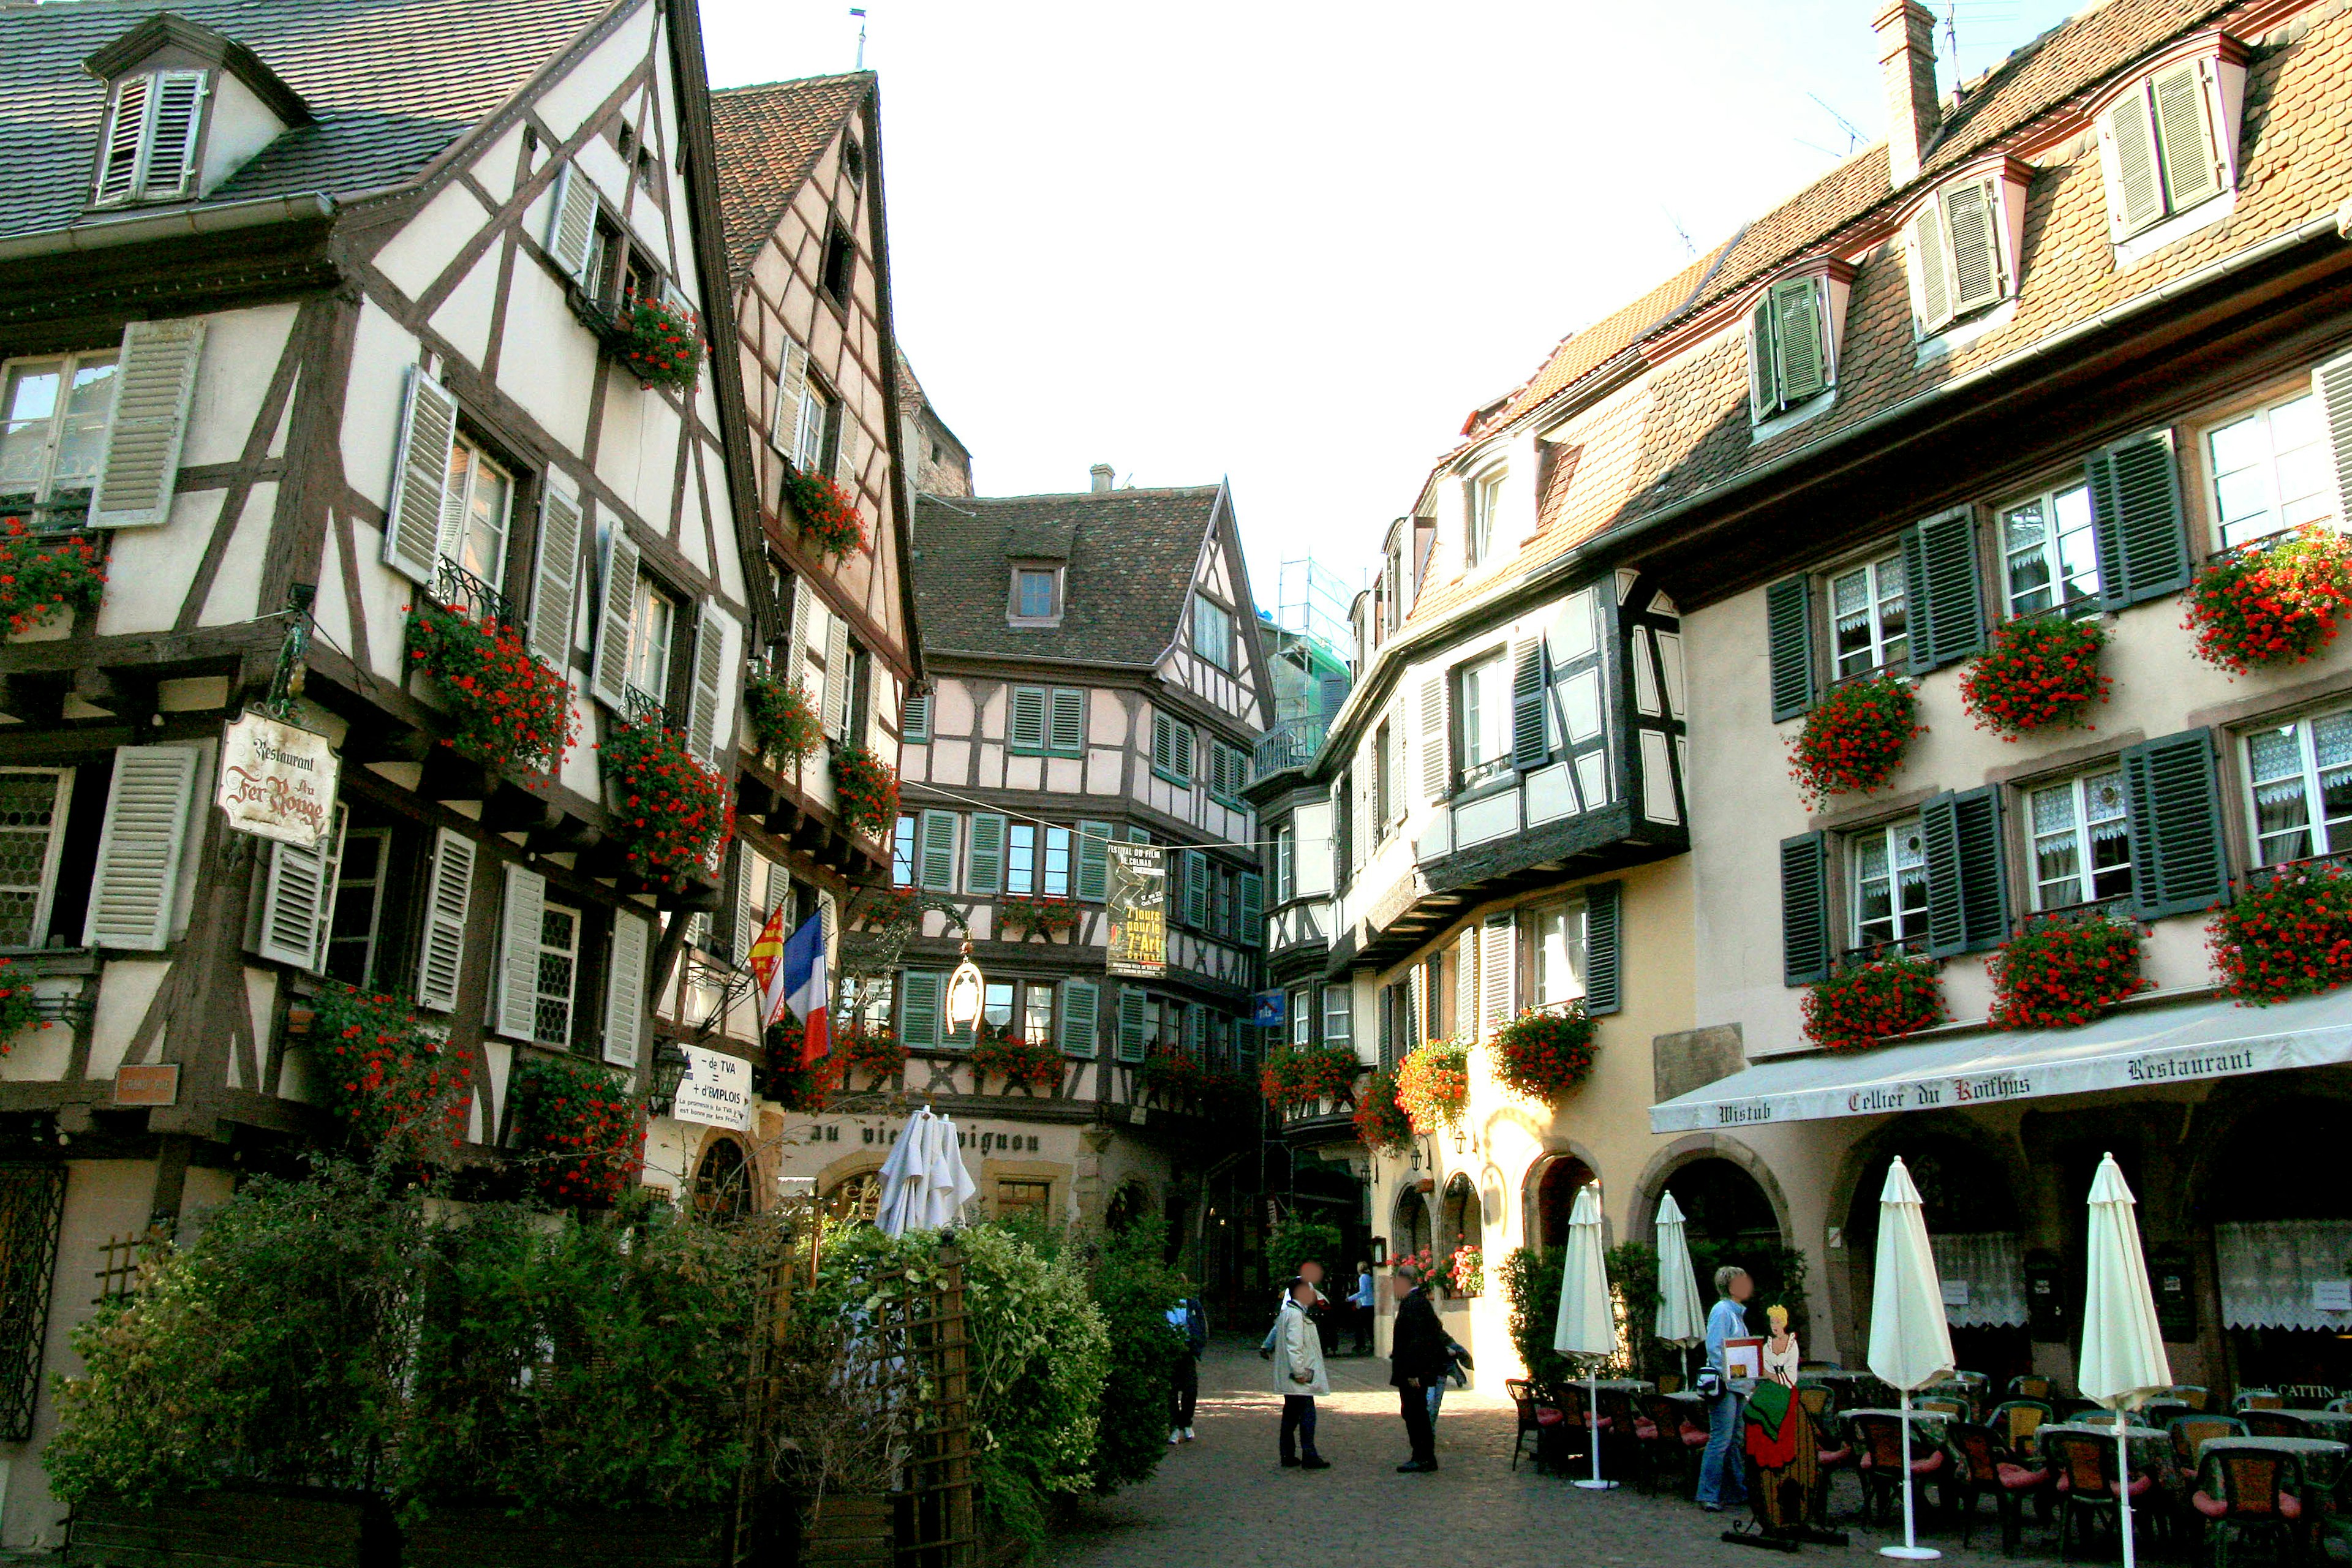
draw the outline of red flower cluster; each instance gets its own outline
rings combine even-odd
[[[852,1030],[843,1045],[848,1068],[878,1079],[894,1077],[903,1069],[908,1058],[907,1048],[896,1035],[882,1031]]]
[[[2235,673],[2306,662],[2332,641],[2352,596],[2352,541],[2325,523],[2313,523],[2274,540],[2228,555],[2200,569],[2186,593],[2184,628],[2197,633],[2197,655],[2210,664]]]
[[[687,306],[662,299],[632,293],[623,300],[608,342],[620,362],[647,390],[658,384],[686,390],[697,380],[702,350],[698,314]]]
[[[844,1051],[836,1050],[803,1068],[800,1059],[805,1027],[789,1015],[766,1027],[762,1037],[762,1055],[755,1064],[756,1090],[789,1112],[813,1113],[822,1110],[842,1085],[848,1058]]]
[[[800,521],[800,538],[815,554],[838,559],[864,549],[865,538],[861,517],[854,497],[825,475],[794,468],[788,470],[783,487]]]
[[[1963,703],[1980,727],[2012,741],[2021,735],[2057,726],[2088,728],[2091,707],[2107,700],[2114,682],[2099,670],[2100,655],[2110,637],[2095,621],[2051,615],[2008,621],[1993,630],[1987,650],[1972,661],[1959,680]]]
[[[882,931],[905,923],[918,911],[921,895],[913,888],[898,889],[876,886],[858,890],[847,910],[847,919],[855,925],[868,931]]]
[[[2139,973],[2141,934],[2134,923],[2103,915],[2082,921],[2046,917],[2033,921],[1992,954],[1987,968],[1995,990],[1989,1020],[1995,1028],[2067,1027],[2090,1023],[2116,1003],[2154,984]]]
[[[1284,1114],[1312,1110],[1322,1101],[1345,1100],[1363,1068],[1351,1049],[1339,1046],[1287,1044],[1277,1047],[1266,1058],[1259,1077],[1259,1092],[1266,1103]]]
[[[107,575],[97,545],[82,535],[47,536],[33,534],[20,517],[0,518],[0,616],[5,616],[10,633],[24,633],[60,609],[96,610],[102,596]]]
[[[853,833],[866,837],[877,836],[894,825],[898,810],[898,780],[896,773],[869,750],[862,747],[839,747],[833,753],[831,767],[837,816]]]
[[[801,687],[770,671],[759,670],[747,677],[744,692],[747,713],[761,760],[772,766],[796,764],[814,752],[823,739],[822,722],[814,703]]]
[[[1004,940],[1024,940],[1039,934],[1049,940],[1055,935],[1076,929],[1079,919],[1079,909],[1070,899],[1049,895],[1007,897],[998,907],[999,931]]]
[[[1492,1045],[1497,1079],[1506,1089],[1534,1100],[1547,1104],[1584,1082],[1596,1062],[1598,1025],[1579,1004],[1564,1012],[1526,1011],[1498,1029]]]
[[[2325,862],[2287,868],[2217,911],[2208,929],[2209,951],[2225,989],[2242,1004],[2267,1005],[2303,995],[2317,994],[2352,982],[2352,870]]]
[[[1481,1247],[1476,1243],[1466,1243],[1456,1247],[1449,1256],[1444,1271],[1454,1296],[1465,1298],[1475,1297],[1483,1293],[1484,1275],[1484,1260]]]
[[[970,1058],[980,1073],[1002,1076],[1008,1083],[1025,1082],[1036,1089],[1050,1092],[1060,1086],[1063,1071],[1063,1055],[1051,1044],[1000,1035],[991,1031],[975,1041]]]
[[[1792,775],[1811,809],[1831,795],[1872,792],[1885,784],[1900,764],[1910,740],[1927,728],[1919,722],[1917,695],[1910,680],[1884,671],[1835,687],[1809,714],[1801,731],[1790,742]]]
[[[1415,1133],[1427,1134],[1459,1122],[1466,1104],[1468,1091],[1467,1041],[1426,1041],[1409,1053],[1396,1069],[1395,1100]]]
[[[519,1053],[513,1068],[511,1095],[520,1114],[520,1146],[529,1158],[531,1179],[543,1198],[560,1205],[610,1206],[643,1167],[644,1121],[619,1076],[599,1065],[570,1058]]]
[[[12,961],[0,957],[0,1057],[5,1057],[12,1047],[16,1035],[29,1028],[47,1028],[50,1021],[42,1016],[31,981],[15,978]]]
[[[1946,1016],[1937,968],[1932,960],[1897,952],[1849,967],[1811,986],[1802,1005],[1805,1035],[1818,1047],[1836,1054],[1868,1050],[1885,1039],[1932,1026]]]
[[[1357,1132],[1369,1150],[1382,1153],[1396,1153],[1409,1146],[1412,1129],[1398,1100],[1395,1075],[1376,1069],[1368,1083],[1354,1118]]]
[[[434,677],[449,708],[454,732],[443,743],[494,772],[517,767],[542,774],[553,773],[578,736],[569,683],[530,654],[520,631],[493,620],[473,621],[464,610],[424,600],[411,607],[407,623],[409,659]]]
[[[607,817],[630,869],[647,881],[678,891],[687,888],[696,868],[714,868],[732,831],[733,795],[725,779],[687,753],[681,736],[654,721],[615,721],[610,726],[600,752],[604,775],[618,796]]]
[[[333,984],[311,1000],[310,1043],[327,1108],[362,1142],[373,1148],[395,1142],[413,1144],[419,1153],[456,1150],[461,1143],[471,1102],[464,1065],[456,1059],[443,1037],[426,1026],[402,998]]]

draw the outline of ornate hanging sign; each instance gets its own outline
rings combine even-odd
[[[320,847],[332,825],[341,762],[326,737],[249,710],[226,726],[216,800],[234,829],[309,850]]]

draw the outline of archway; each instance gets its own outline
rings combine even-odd
[[[824,1217],[835,1221],[856,1220],[872,1221],[878,1211],[881,1188],[877,1168],[855,1173],[842,1178],[823,1194],[821,1201]]]
[[[1427,1200],[1415,1185],[1409,1184],[1399,1191],[1392,1212],[1389,1246],[1389,1257],[1392,1262],[1400,1262],[1429,1249],[1433,1242],[1431,1213]]]
[[[1547,1155],[1535,1168],[1528,1206],[1529,1242],[1548,1254],[1564,1246],[1577,1193],[1596,1176],[1591,1167],[1571,1152]]]
[[[1451,1260],[1459,1248],[1483,1247],[1483,1203],[1468,1173],[1457,1171],[1446,1183],[1439,1202],[1433,1260],[1442,1275],[1450,1277]]]
[[[2195,1216],[2211,1224],[2213,1271],[2222,1338],[2237,1387],[2316,1389],[2352,1384],[2352,1314],[2322,1308],[2313,1284],[2342,1280],[2352,1265],[2352,1206],[2336,1161],[2349,1108],[2342,1099],[2301,1096],[2249,1106],[2222,1137],[2203,1167],[2195,1193]]]
[[[1776,1303],[1787,1306],[1801,1338],[1806,1327],[1803,1254],[1784,1243],[1775,1206],[1761,1184],[1738,1162],[1711,1153],[1680,1165],[1668,1175],[1662,1190],[1674,1197],[1685,1220],[1685,1237],[1703,1300],[1713,1300],[1716,1270],[1728,1265],[1747,1270],[1756,1286],[1747,1308],[1750,1333],[1763,1332],[1766,1307]]]
[[[1901,1130],[1864,1162],[1846,1214],[1843,1247],[1852,1279],[1858,1340],[1867,1338],[1881,1197],[1891,1162],[1899,1153],[1922,1197],[1922,1211],[1946,1295],[1946,1311],[1957,1363],[1962,1369],[1985,1373],[1994,1388],[2005,1388],[2012,1376],[2032,1370],[2024,1265],[2024,1247],[2011,1184],[1990,1152],[1948,1131]]]
[[[705,1219],[724,1225],[750,1215],[757,1206],[752,1189],[752,1173],[740,1143],[732,1138],[712,1138],[698,1162],[691,1187],[691,1200],[696,1212]]]

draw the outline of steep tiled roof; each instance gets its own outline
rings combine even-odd
[[[1602,364],[1642,338],[1648,331],[1691,302],[1726,253],[1738,244],[1738,238],[1705,254],[1640,298],[1594,325],[1562,340],[1538,374],[1512,396],[1500,416],[1505,422],[1535,406]]]
[[[165,10],[214,29],[252,50],[308,102],[315,119],[289,131],[212,193],[205,205],[315,192],[348,196],[402,184],[499,106],[613,7],[613,0],[66,0],[42,4],[0,1],[0,97],[9,107],[0,120],[0,236],[66,226],[85,214],[105,104],[105,89],[83,68],[83,59],[149,17]]]
[[[1000,498],[918,497],[913,577],[926,646],[939,653],[974,652],[1005,656],[1144,665],[1152,662],[1173,641],[1221,486]],[[1064,615],[1057,627],[1024,629],[1007,625],[1011,559],[1049,550],[1066,541],[1067,552]]]
[[[874,89],[875,73],[857,72],[714,90],[711,108],[720,174],[720,198],[730,268],[740,279],[772,234],[784,211],[842,124]]]

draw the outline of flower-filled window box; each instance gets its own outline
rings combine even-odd
[[[855,835],[875,837],[895,824],[898,807],[898,780],[893,769],[865,747],[836,747],[830,764],[837,816]]]
[[[804,1026],[788,1014],[763,1030],[761,1054],[754,1063],[755,1090],[788,1112],[811,1113],[823,1110],[843,1085],[843,1071],[849,1058],[837,1049],[812,1063],[803,1064],[802,1053],[805,1034]]]
[[[23,633],[45,622],[59,611],[96,610],[102,597],[107,574],[98,543],[85,535],[35,533],[19,516],[0,517],[0,610],[11,633]]]
[[[577,736],[569,683],[530,654],[520,631],[494,618],[473,618],[464,610],[420,597],[407,616],[407,647],[412,664],[433,678],[450,717],[453,733],[444,742],[461,755],[496,773],[516,769],[544,775],[556,772]]]
[[[1428,1041],[1414,1048],[1398,1067],[1396,1074],[1396,1100],[1414,1133],[1425,1135],[1459,1123],[1467,1103],[1469,1043],[1461,1040]]]
[[[1210,1088],[1210,1074],[1195,1054],[1178,1046],[1154,1045],[1134,1069],[1135,1084],[1165,1106],[1197,1103]]]
[[[16,1037],[26,1030],[48,1027],[53,1021],[34,991],[32,977],[16,973],[12,961],[0,957],[0,1058],[11,1051]]]
[[[610,1206],[643,1168],[644,1121],[620,1076],[601,1065],[571,1058],[519,1052],[512,1072],[510,1091],[518,1115],[518,1146],[530,1179],[541,1196],[559,1205]]]
[[[1040,935],[1049,942],[1056,935],[1075,930],[1079,921],[1079,909],[1070,899],[1046,895],[1009,897],[998,905],[998,923],[1002,940],[1024,941]]]
[[[1260,1092],[1265,1102],[1285,1115],[1315,1111],[1326,1101],[1344,1103],[1351,1098],[1355,1081],[1364,1069],[1351,1049],[1343,1047],[1287,1044],[1276,1047],[1267,1058],[1260,1074]]]
[[[2209,951],[2225,990],[2242,1004],[2270,1005],[2294,997],[2322,994],[2352,981],[2352,871],[2332,862],[2285,867],[2218,911],[2208,930]]]
[[[855,497],[826,475],[795,467],[788,469],[783,489],[798,519],[800,539],[814,554],[838,560],[865,548],[863,521]]]
[[[1844,967],[1811,987],[1802,1004],[1805,1034],[1817,1047],[1835,1054],[1870,1049],[1886,1039],[1927,1028],[1942,1022],[1946,1015],[1937,964],[1932,959],[1892,951]]]
[[[683,736],[649,719],[613,721],[599,752],[603,773],[612,794],[607,823],[630,870],[648,883],[673,891],[685,890],[698,870],[714,867],[732,830],[733,795],[724,778],[688,754]]]
[[[1049,1094],[1059,1088],[1064,1069],[1062,1054],[1051,1044],[984,1033],[974,1044],[970,1054],[974,1066],[983,1077],[992,1074],[1005,1079],[1008,1084],[1022,1083]]]
[[[1463,1244],[1454,1248],[1446,1260],[1444,1272],[1453,1295],[1462,1298],[1473,1298],[1483,1294],[1484,1278],[1483,1250],[1477,1244]]]
[[[896,1035],[887,1032],[859,1029],[851,1032],[843,1045],[848,1070],[866,1075],[877,1082],[896,1077],[903,1070],[908,1058],[907,1047]]]
[[[403,998],[331,984],[312,998],[307,1038],[316,1082],[322,1088],[324,1108],[362,1144],[373,1149],[393,1146],[417,1156],[444,1155],[460,1146],[472,1102],[465,1066],[457,1060],[442,1034],[425,1024]]]
[[[1560,1011],[1527,1011],[1498,1029],[1492,1045],[1496,1079],[1507,1089],[1540,1103],[1549,1103],[1577,1088],[1588,1078],[1596,1061],[1598,1025],[1579,1002]]]
[[[1801,732],[1791,741],[1791,773],[1811,809],[1833,794],[1868,794],[1884,785],[1900,767],[1910,741],[1926,728],[1918,721],[1918,701],[1913,682],[1884,671],[1835,686],[1808,714]]]
[[[1354,1118],[1357,1132],[1369,1150],[1380,1154],[1396,1154],[1410,1147],[1413,1129],[1398,1101],[1395,1076],[1388,1071],[1374,1071],[1367,1085]]]
[[[2221,555],[2200,569],[2185,594],[2185,627],[2197,635],[2196,653],[2207,662],[2235,674],[2302,663],[2313,658],[2333,640],[2352,597],[2352,540],[2330,526],[2315,522],[2267,542]]]
[[[2100,657],[2110,637],[2096,622],[2052,614],[2008,621],[1993,630],[1986,651],[1972,661],[1959,681],[1964,704],[1979,726],[2011,741],[2029,733],[2062,727],[2090,728],[2090,710],[2107,700],[2114,681],[2100,672]]]
[[[2154,984],[2139,973],[2141,928],[2103,911],[2084,920],[2042,916],[2031,921],[1991,955],[1987,967],[1995,989],[1989,1022],[2001,1029],[2070,1027],[2091,1022],[2118,1002]]]
[[[797,764],[814,752],[823,740],[822,721],[815,704],[804,689],[762,664],[752,666],[747,676],[744,693],[747,714],[761,761],[772,766]]]
[[[856,890],[845,910],[845,917],[851,926],[872,932],[903,931],[908,935],[916,934],[924,904],[922,895],[916,889],[877,886]]]
[[[703,357],[699,315],[682,301],[633,291],[608,309],[597,310],[595,323],[599,337],[616,361],[647,389],[661,385],[684,392],[694,386]]]

